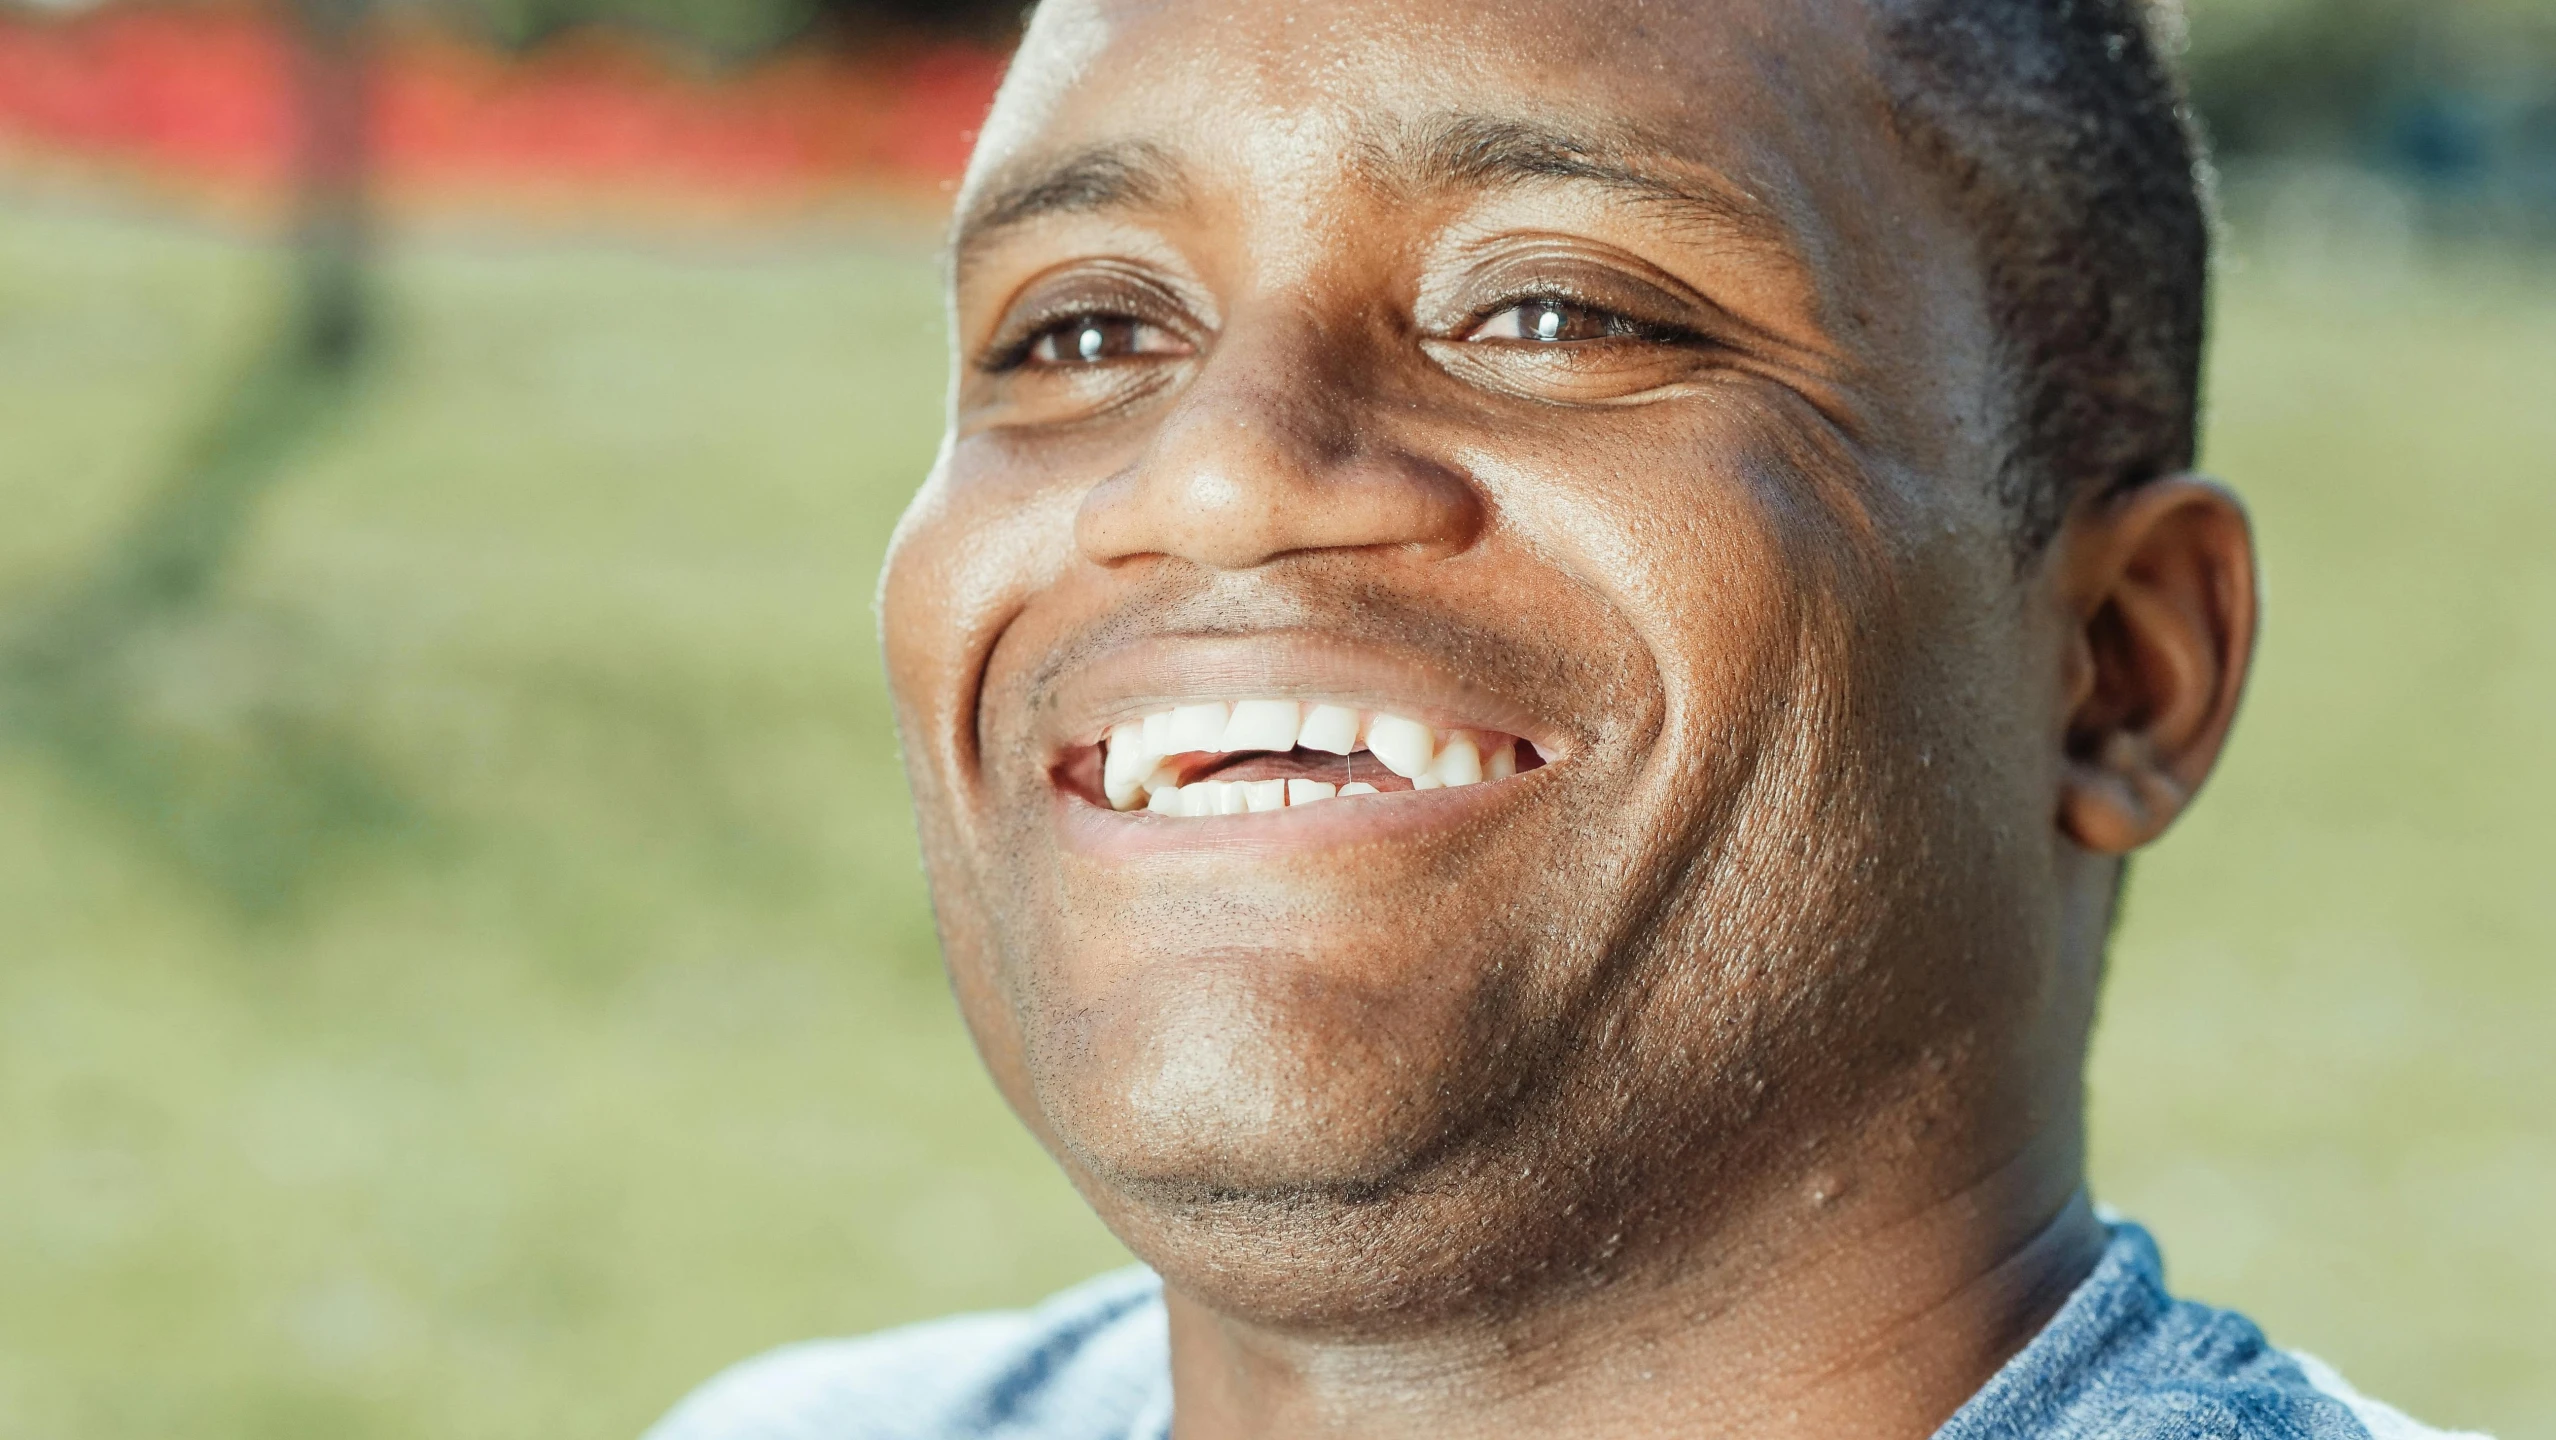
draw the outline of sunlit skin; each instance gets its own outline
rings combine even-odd
[[[883,633],[946,953],[964,1014],[1001,1089],[1113,1229],[1167,1281],[1181,1436],[1926,1436],[2046,1321],[2103,1245],[2083,1189],[2082,1066],[2121,858],[2163,831],[2211,769],[2236,706],[2255,620],[2247,523],[2224,489],[2183,475],[2078,502],[2057,540],[2023,558],[1991,484],[2015,387],[1999,368],[1978,255],[1941,186],[1893,137],[1859,0],[1470,0],[1048,0],[964,187],[952,272],[957,366],[949,443],[900,530],[882,590]],[[1542,763],[1499,783],[1204,820],[1115,811],[1092,790],[1107,727],[1185,699],[1337,700],[1524,736]]]

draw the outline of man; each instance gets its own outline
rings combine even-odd
[[[881,593],[886,652],[955,991],[995,1081],[1147,1271],[1104,1279],[1038,1309],[781,1352],[718,1380],[659,1427],[661,1440],[863,1437],[2354,1437],[2428,1434],[2232,1316],[2168,1298],[2149,1239],[2096,1213],[2084,1191],[2082,1066],[2125,857],[2167,828],[2211,769],[2233,717],[2254,633],[2253,554],[2240,506],[2191,466],[2207,240],[2177,95],[2130,0],[1050,0],[1033,22],[965,184],[951,267],[958,362],[949,442],[900,531]]]

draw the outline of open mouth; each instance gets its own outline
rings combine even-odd
[[[1396,792],[1424,791],[1503,781],[1547,763],[1535,745],[1514,735],[1478,728],[1440,728],[1396,714],[1326,703],[1255,699],[1174,705],[1119,724],[1068,760],[1066,779],[1116,810],[1185,819],[1257,813]]]

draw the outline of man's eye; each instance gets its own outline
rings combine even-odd
[[[1060,367],[1095,365],[1142,356],[1176,354],[1180,347],[1174,337],[1164,328],[1123,316],[1088,315],[1051,326],[1031,338],[1025,357],[1031,364]]]
[[[1559,343],[1629,337],[1645,333],[1637,323],[1606,311],[1565,301],[1540,299],[1517,303],[1489,317],[1464,338],[1468,340],[1496,340]]]

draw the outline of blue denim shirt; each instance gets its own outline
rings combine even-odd
[[[802,1343],[748,1362],[709,1382],[649,1432],[654,1440],[1167,1440],[1172,1415],[1165,1314],[1158,1279],[1142,1269],[1106,1275],[1026,1311],[948,1319],[859,1339]],[[2053,1320],[1938,1432],[1937,1440],[2452,1440],[2355,1391],[2322,1362],[2271,1346],[2254,1324],[2235,1314],[2171,1297],[2154,1241],[2135,1224],[2117,1223],[2100,1263]]]

